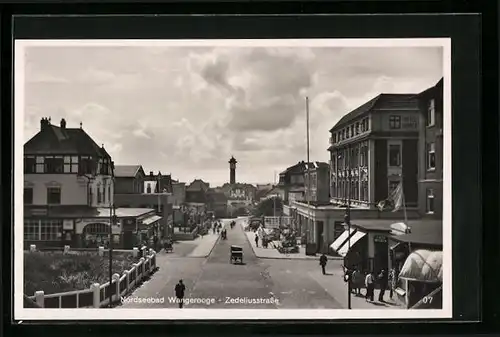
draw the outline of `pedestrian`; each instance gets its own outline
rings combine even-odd
[[[326,275],[326,265],[328,260],[326,255],[324,253],[320,256],[319,263],[322,269],[322,274],[325,275]]]
[[[360,291],[361,285],[360,278],[361,274],[357,267],[354,267],[354,270],[352,274],[352,283],[354,292],[356,295],[360,295]]]
[[[178,300],[179,308],[182,308],[183,306],[183,301],[185,290],[185,285],[183,284],[183,280],[181,279],[177,285],[175,287],[175,292],[177,300]]]
[[[388,276],[386,271],[382,269],[378,276],[378,280],[380,288],[378,299],[379,302],[384,302],[384,297],[383,299],[386,290],[388,286]]]
[[[374,281],[373,272],[371,271],[366,275],[365,279],[366,293],[365,297],[366,301],[370,301],[373,302],[374,300],[374,289],[375,285]]]
[[[212,229],[213,229],[213,234],[217,233],[216,232],[216,226],[214,225]]]
[[[153,247],[154,245],[154,250],[157,251],[158,249],[158,237],[156,234],[153,239],[154,242]]]
[[[259,237],[257,233],[256,233],[255,238],[255,242],[257,248],[258,246]]]
[[[395,268],[392,268],[389,274],[390,294],[389,293],[391,301],[393,298],[394,291],[397,285],[397,272]]]

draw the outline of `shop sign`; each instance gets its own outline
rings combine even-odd
[[[66,230],[73,230],[74,228],[74,223],[72,219],[68,220],[63,220],[63,229]]]
[[[374,242],[381,243],[386,243],[387,241],[387,237],[386,237],[382,235],[375,235],[374,238]]]

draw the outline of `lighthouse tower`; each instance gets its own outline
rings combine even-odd
[[[237,163],[236,159],[232,156],[228,163],[230,164],[230,184],[235,184],[236,182],[236,163]]]

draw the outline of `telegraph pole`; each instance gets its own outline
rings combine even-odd
[[[350,213],[351,191],[352,184],[351,179],[352,179],[351,172],[351,163],[352,165],[351,158],[350,147],[347,148],[348,156],[348,174],[347,205],[345,217],[345,221],[347,225],[348,229],[348,250],[346,256],[347,270],[350,270],[349,261],[348,257],[351,249],[351,222],[350,218],[351,214]],[[348,286],[348,309],[351,309],[351,299],[352,279],[351,281],[352,273],[350,276],[348,273],[348,278],[347,282]]]

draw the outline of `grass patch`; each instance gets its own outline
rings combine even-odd
[[[74,252],[70,254],[64,254],[61,252],[24,252],[24,293],[30,297],[37,291],[43,290],[47,294],[57,293],[78,290],[89,289],[92,283],[98,283],[102,284],[109,281],[109,257],[106,256],[102,257],[93,252]],[[122,275],[124,271],[131,268],[133,263],[138,262],[138,258],[134,258],[131,253],[114,252],[112,266],[113,272]]]

